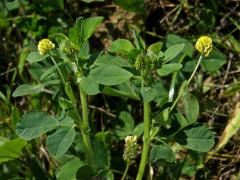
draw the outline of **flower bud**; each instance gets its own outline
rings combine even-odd
[[[195,45],[195,47],[197,50],[198,51],[203,55],[206,57],[208,56],[212,49],[212,39],[210,37],[206,36],[201,36],[197,41]]]
[[[125,161],[130,163],[134,161],[133,160],[137,157],[138,144],[137,143],[137,136],[127,136],[125,139],[124,151],[123,158]]]
[[[55,48],[55,44],[51,41],[48,39],[42,39],[40,42],[39,40],[38,47],[39,54],[43,55],[47,53],[53,49]]]
[[[78,52],[78,47],[73,43],[69,40],[65,40],[60,44],[60,48],[65,54],[69,55],[69,56],[74,54]]]
[[[143,70],[145,68],[144,55],[141,54],[137,56],[135,63],[135,68],[138,70]]]

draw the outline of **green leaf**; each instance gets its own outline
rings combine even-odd
[[[14,91],[12,95],[13,97],[17,97],[31,94],[35,94],[41,92],[45,87],[50,85],[59,84],[60,81],[58,80],[51,80],[53,81],[48,81],[41,84],[33,85],[27,84],[23,84],[17,87],[15,91]]]
[[[79,168],[83,166],[84,166],[84,164],[81,160],[76,157],[74,157],[74,158],[66,162],[66,163],[59,167],[59,169],[57,171],[57,176],[56,174],[57,180],[76,180],[76,174]]]
[[[136,126],[133,131],[132,134],[133,135],[137,135],[139,137],[143,134],[144,128],[144,123],[140,123],[137,125]]]
[[[159,69],[157,69],[157,72],[159,76],[166,76],[175,72],[181,69],[182,68],[182,64],[178,63],[170,63],[172,64],[168,64],[162,65],[163,66]]]
[[[125,97],[136,100],[140,100],[140,99],[136,93],[133,86],[130,82],[126,82],[128,83],[125,83],[117,85],[118,87],[118,89],[112,88],[114,87],[106,86],[101,90],[101,92],[110,96],[123,97]]]
[[[60,45],[63,40],[67,40],[69,38],[67,36],[61,33],[55,33],[49,36],[52,38],[57,42],[58,46]]]
[[[74,127],[63,127],[59,129],[54,133],[49,136],[48,137],[46,143],[47,148],[50,154],[55,157],[59,157],[63,155],[68,149],[71,145],[75,137],[76,133]]]
[[[182,52],[185,46],[185,44],[183,43],[179,43],[181,44],[177,44],[170,47],[164,52],[164,57],[163,61],[166,62],[170,61],[171,60],[177,56],[180,52]]]
[[[36,52],[30,52],[27,57],[27,61],[30,63],[33,63],[44,60],[45,59],[50,56],[46,54],[47,55],[40,55],[38,51],[34,51]]]
[[[110,152],[108,148],[108,146],[106,142],[107,137],[109,134],[109,132],[100,132],[95,135],[95,136],[92,140],[92,144],[94,148],[93,150],[94,152],[94,156],[93,161],[94,159],[94,165],[95,165],[100,168],[108,168],[110,165]]]
[[[74,127],[74,121],[71,117],[67,116],[64,117],[59,119],[59,126],[65,126],[63,127],[69,126],[70,127]]]
[[[78,19],[77,22],[77,26],[78,36],[81,41],[82,39],[82,43],[89,39],[94,32],[96,28],[96,27],[100,25],[104,18],[99,16],[100,17],[93,17],[82,20],[83,19]]]
[[[118,39],[114,41],[111,45],[109,49],[110,52],[121,53],[126,53],[126,54],[130,52],[134,47],[131,42],[125,39]]]
[[[43,81],[48,79],[53,76],[56,70],[56,66],[52,66],[48,69],[41,75],[40,80]],[[56,65],[59,67],[65,64],[65,62],[61,62]]]
[[[80,180],[89,180],[94,179],[94,177],[96,174],[96,170],[93,166],[85,165],[83,166],[81,166],[78,170],[76,174],[77,179]]]
[[[94,95],[100,93],[99,88],[99,83],[97,83],[95,79],[90,76],[86,77],[81,78],[80,82],[80,86],[83,91],[87,94],[90,95]]]
[[[100,56],[95,60],[94,64],[98,66],[105,65],[115,65],[120,67],[127,66],[129,65],[127,61],[124,59],[118,56],[114,56],[107,54],[103,54],[105,55]]]
[[[17,97],[31,94],[38,93],[42,91],[44,87],[44,84],[31,85],[29,84],[23,84],[19,86],[18,86],[16,90],[14,91],[12,95],[13,97]]]
[[[218,50],[217,49],[213,49],[213,50],[209,55],[208,57],[204,58],[201,64],[202,64],[202,66],[203,70],[211,73],[214,72],[218,71],[226,62],[226,56]]]
[[[176,161],[175,156],[171,148],[168,144],[164,143],[165,144],[154,145],[151,150],[149,160],[154,166],[161,166],[165,165],[169,163],[174,163]]]
[[[16,129],[16,134],[22,138],[26,140],[30,140],[40,136],[41,135],[56,128],[58,124],[57,120],[49,115],[43,112],[36,111],[32,111],[27,113],[22,116],[17,124]]]
[[[198,124],[194,124],[184,128],[178,133],[176,134],[174,138],[176,141],[176,142],[185,147],[188,149],[190,149],[201,152],[207,152],[213,147],[215,142],[214,139],[214,133],[208,129],[209,128],[205,125]]]
[[[64,109],[71,109],[73,106],[72,102],[62,97],[59,97],[58,102],[61,108]]]
[[[140,35],[140,33],[135,31],[134,29],[133,33],[134,39],[134,43],[137,49],[142,50],[140,51],[144,51],[146,49],[146,45],[144,41]]]
[[[11,112],[11,117],[12,121],[11,122],[14,129],[16,128],[16,125],[18,121],[20,118],[20,114],[19,110],[16,106],[12,106],[11,108],[12,114]]]
[[[152,101],[155,97],[156,94],[156,90],[154,88],[150,87],[142,87],[141,89],[141,93],[143,101],[144,102],[148,102]]]
[[[147,52],[147,54],[153,54],[158,55],[161,50],[163,46],[163,43],[162,42],[158,42],[153,44],[152,44],[148,47]]]
[[[90,46],[89,41],[85,41],[81,47],[79,51],[79,57],[84,59],[88,57],[90,52]]]
[[[117,66],[106,65],[104,66],[100,66],[94,69],[90,72],[90,76],[96,80],[99,84],[107,85],[112,86],[110,85],[115,85],[126,82],[127,81],[134,75],[128,71]]]
[[[23,155],[22,150],[27,144],[28,143],[24,140],[19,138],[17,139],[10,140],[3,138],[0,137],[0,163],[17,158]]]
[[[180,43],[184,43],[185,45],[185,46],[182,51],[182,52],[190,57],[192,57],[193,56],[194,48],[191,42],[188,41],[188,40],[181,37],[175,34],[168,34],[166,40],[166,45],[168,48],[172,46]]]
[[[181,99],[183,103],[184,111],[188,121],[190,124],[196,122],[199,114],[199,104],[198,100],[195,96],[188,92],[188,88],[184,93]]]
[[[120,120],[119,125],[117,125],[115,132],[117,136],[118,136],[122,139],[123,139],[127,136],[131,134],[132,134],[134,127],[134,120],[130,113],[126,111],[121,111],[118,118]]]
[[[108,169],[104,169],[106,170],[101,170],[96,177],[97,179],[108,180],[114,180],[114,175],[112,171]]]

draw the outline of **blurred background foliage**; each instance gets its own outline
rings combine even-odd
[[[240,157],[239,111],[240,89],[240,81],[238,77],[240,70],[240,0],[199,0],[195,1],[189,0],[79,0],[0,0],[0,7],[0,137],[0,154],[6,152],[6,143],[13,147],[17,144],[19,148],[15,150],[7,160],[0,157],[0,179],[21,178],[26,177],[40,179],[52,178],[56,164],[48,155],[43,145],[44,138],[34,141],[30,145],[16,136],[14,128],[21,114],[29,110],[36,109],[46,111],[53,114],[58,108],[57,102],[48,91],[18,98],[13,98],[12,93],[19,84],[39,82],[39,71],[44,71],[41,66],[34,66],[25,62],[29,52],[39,40],[53,33],[64,32],[73,25],[77,17],[105,16],[104,23],[99,26],[89,44],[93,52],[102,49],[106,50],[110,45],[112,41],[118,38],[132,38],[131,28],[138,29],[148,45],[158,41],[167,41],[167,43],[186,41],[195,42],[199,36],[207,34],[213,38],[214,46],[220,49],[222,53],[218,52],[213,60],[203,64],[203,70],[207,72],[205,76],[198,78],[203,81],[204,91],[200,99],[201,111],[200,118],[202,122],[207,122],[216,133],[218,144],[213,152],[208,154],[207,160],[203,161],[202,154],[191,152],[186,156],[184,166],[182,170],[182,177],[187,179],[191,177],[203,179],[233,179],[239,177]],[[141,117],[141,108],[133,102],[129,102],[101,95],[96,98],[90,98],[90,102],[97,106],[89,106],[94,112],[94,117],[99,116],[101,120],[94,125],[97,130],[105,129],[102,120],[109,128],[116,119],[118,112],[135,107],[134,118]],[[115,131],[119,137],[124,137],[125,131],[133,131],[134,122],[131,116],[125,112],[119,115],[119,127]],[[121,157],[122,152],[117,152],[123,145],[123,141],[119,141],[119,144],[113,144],[111,148],[115,158],[111,161],[119,162],[117,156]],[[185,66],[186,73],[191,67],[191,63]],[[21,150],[24,146],[24,157]],[[168,169],[166,173],[172,170]],[[14,150],[8,149],[9,152]],[[218,70],[223,65],[222,69]],[[8,161],[17,158],[16,160]]]

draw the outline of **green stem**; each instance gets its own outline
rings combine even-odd
[[[87,152],[87,158],[90,163],[93,159],[93,151],[90,138],[90,129],[88,115],[88,111],[87,96],[83,90],[79,86],[81,102],[82,110],[82,125],[83,125],[82,129],[82,133],[83,139]]]
[[[178,71],[176,72],[172,75],[170,88],[169,93],[169,102],[172,102],[173,100],[175,89],[176,82],[177,78]],[[180,59],[178,63],[182,63],[182,62],[184,59],[186,55],[184,54],[183,54]]]
[[[179,93],[177,97],[173,103],[170,109],[169,113],[172,111],[181,97],[184,91],[185,87],[188,87],[193,78],[197,71],[198,67],[199,67],[201,62],[203,58],[203,57],[201,54],[199,58],[196,66],[190,77],[184,87],[181,88]]]
[[[150,103],[148,102],[144,102],[144,127],[143,144],[143,149],[140,164],[136,180],[142,180],[142,178],[144,174],[145,168],[147,163],[149,151],[149,144],[150,128],[150,110],[151,112]]]
[[[124,180],[126,176],[130,166],[130,162],[127,162],[127,164],[123,175],[121,179],[122,180]]]
[[[65,87],[65,82],[66,84],[63,74],[61,72],[61,71],[58,66],[55,60],[51,55],[50,57],[57,70],[64,85]]]

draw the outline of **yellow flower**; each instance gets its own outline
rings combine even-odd
[[[212,49],[212,39],[210,37],[206,36],[201,36],[197,41],[195,45],[195,47],[200,53],[206,57],[208,56]]]
[[[40,42],[39,40],[38,47],[39,54],[43,55],[50,51],[51,50],[55,48],[55,44],[51,41],[48,39],[42,39]]]

